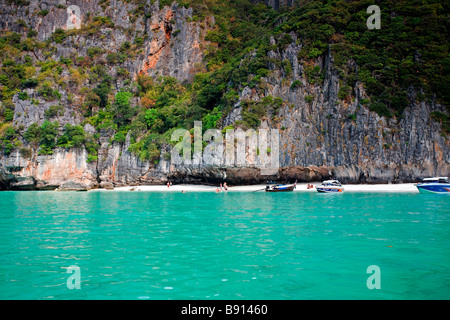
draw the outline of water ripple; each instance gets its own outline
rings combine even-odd
[[[223,197],[214,197],[205,193],[182,194],[113,192],[108,193],[0,192],[0,299],[306,299],[374,298],[373,292],[365,288],[367,265],[378,264],[386,274],[384,294],[375,297],[443,299],[449,296],[450,263],[448,253],[450,241],[449,197],[427,197],[405,194],[345,194],[338,197],[323,197],[318,194],[268,194],[231,193]],[[81,290],[68,290],[66,283],[68,277],[67,268],[72,265],[79,266],[81,273]]]

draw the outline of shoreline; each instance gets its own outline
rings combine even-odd
[[[101,188],[89,190],[89,192],[103,192],[126,191],[135,192],[133,191],[154,192],[216,192],[218,186],[183,184],[169,186],[165,185],[151,185],[131,186],[119,187],[112,189],[103,189]],[[344,188],[344,192],[386,192],[419,193],[414,183],[406,183],[402,184],[353,184],[343,185]],[[229,186],[227,192],[250,192],[259,191],[263,192],[267,184],[259,184],[257,185]],[[292,192],[313,192],[317,193],[315,187],[308,189],[307,188],[308,183],[297,183],[296,189]],[[321,183],[309,183],[315,186]]]

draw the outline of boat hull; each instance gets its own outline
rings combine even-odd
[[[266,192],[289,192],[294,190],[295,188],[295,186],[286,186],[288,187],[284,187],[269,189],[265,189]]]
[[[326,186],[320,187],[322,186],[316,186],[316,190],[320,193],[341,193],[345,190],[341,187],[342,188],[336,187],[332,187]]]
[[[436,183],[428,183],[426,184],[420,184],[416,185],[416,186],[420,193],[431,194],[450,194],[450,184]]]

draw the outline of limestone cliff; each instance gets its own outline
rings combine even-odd
[[[0,5],[2,16],[0,28],[21,33],[22,28],[17,25],[18,18],[37,32],[37,39],[44,40],[49,39],[58,28],[66,29],[69,16],[68,8],[75,6],[80,7],[81,17],[78,28],[86,28],[86,20],[95,13],[100,16],[108,16],[114,23],[114,28],[105,28],[100,30],[104,35],[99,38],[93,38],[82,31],[68,41],[57,44],[57,48],[50,57],[43,57],[43,50],[35,50],[37,60],[69,58],[75,54],[79,56],[88,56],[89,48],[95,48],[105,53],[117,51],[125,42],[130,41],[138,35],[143,35],[144,41],[141,49],[133,59],[126,59],[123,64],[129,77],[135,79],[141,74],[172,76],[182,81],[191,79],[202,63],[201,41],[205,34],[204,26],[210,21],[202,22],[203,30],[198,22],[192,21],[192,10],[174,4],[160,9],[158,2],[147,1],[144,9],[131,18],[129,13],[137,6],[121,1],[76,1],[30,1],[28,6],[11,6],[4,0]],[[88,188],[118,186],[143,183],[164,183],[167,178],[168,169],[164,159],[156,168],[148,161],[142,162],[128,151],[129,139],[125,144],[110,143],[112,131],[100,130],[98,158],[95,162],[88,163],[86,150],[57,148],[52,155],[34,155],[30,158],[23,157],[17,148],[8,156],[0,156],[1,188],[6,189],[55,189],[66,181],[72,181]],[[23,134],[32,123],[42,124],[49,117],[45,115],[53,105],[63,105],[63,110],[52,116],[51,120],[59,121],[60,132],[66,123],[73,125],[82,123],[84,119],[80,107],[83,99],[79,94],[79,90],[60,90],[61,98],[52,100],[44,99],[33,88],[24,90],[30,99],[22,100],[16,94],[13,99],[14,107],[13,125],[18,127]],[[117,76],[118,68],[113,66],[106,72],[113,76]],[[84,127],[87,132],[96,133],[95,129],[87,123]],[[70,74],[64,72],[61,78],[70,83]],[[74,85],[80,87],[89,83],[82,82]],[[44,10],[48,13],[44,16],[38,14]],[[123,80],[118,80],[118,85],[123,87]]]
[[[293,179],[299,167],[318,166],[329,168],[330,175],[345,182],[412,182],[421,177],[433,175],[447,175],[449,171],[450,155],[448,138],[442,134],[440,124],[431,119],[430,114],[434,111],[445,111],[445,107],[433,100],[428,102],[417,100],[417,92],[413,90],[408,91],[410,102],[400,119],[394,117],[389,119],[379,116],[361,103],[367,96],[361,82],[351,89],[357,94],[352,100],[338,100],[340,85],[338,72],[333,68],[333,57],[329,51],[324,57],[316,60],[315,65],[320,67],[324,80],[319,84],[312,84],[307,81],[304,71],[298,61],[297,55],[302,46],[296,44],[295,34],[292,34],[293,42],[282,52],[270,52],[273,56],[281,60],[288,59],[292,67],[292,73],[287,77],[284,68],[274,68],[274,72],[267,78],[267,87],[265,94],[283,98],[285,103],[277,115],[280,119],[277,125],[281,132],[280,165],[287,168],[288,176]],[[294,81],[300,81],[301,85],[292,88]],[[260,97],[251,96],[257,101]],[[240,108],[239,102],[235,107]]]

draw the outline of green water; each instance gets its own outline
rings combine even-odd
[[[0,299],[317,299],[450,299],[450,196],[417,194],[347,193],[336,195],[298,192],[277,194],[240,192],[224,194],[207,193],[105,192],[0,192]],[[369,276],[367,269],[371,264],[380,267],[379,280],[382,289],[368,289],[366,282]],[[80,289],[69,289],[67,268],[72,265],[79,266]]]

